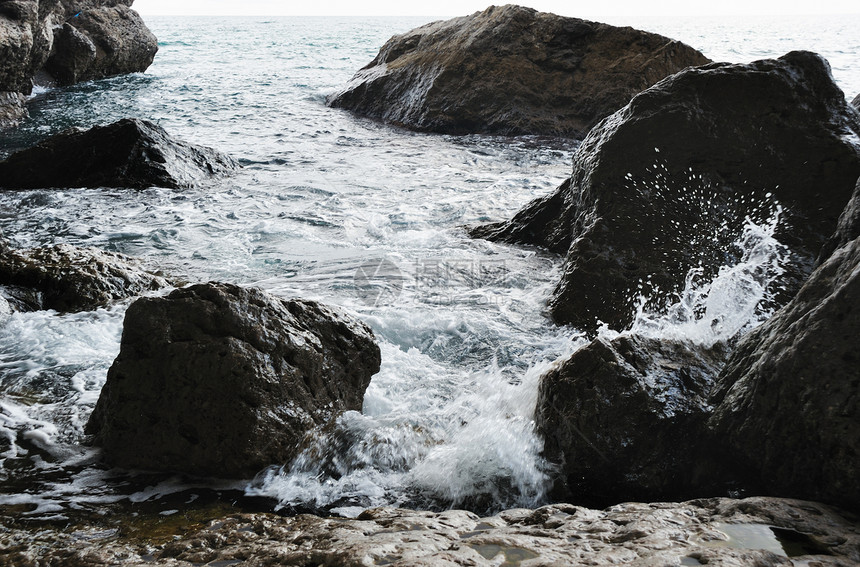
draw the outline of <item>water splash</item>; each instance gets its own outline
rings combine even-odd
[[[689,270],[685,279],[685,284],[675,300],[661,310],[648,309],[648,298],[640,295],[635,320],[629,332],[643,336],[690,341],[708,347],[730,340],[768,318],[774,309],[772,299],[779,286],[779,277],[783,274],[790,255],[789,249],[775,238],[782,214],[782,207],[774,202],[770,217],[761,222],[746,216],[740,237],[730,246],[735,249],[727,255],[739,258],[736,263],[722,266],[712,279],[707,278],[703,266],[697,266]]]
[[[389,344],[382,344],[384,366],[367,391],[363,415],[353,411],[342,416],[331,430],[321,433],[290,466],[266,470],[247,491],[247,495],[274,497],[285,507],[321,509],[352,516],[369,506],[388,505],[419,506],[429,508],[465,507],[487,511],[514,506],[534,506],[543,499],[548,477],[546,465],[540,457],[542,446],[534,431],[533,417],[538,380],[552,362],[546,359],[531,365],[519,381],[511,381],[495,363],[477,372],[461,372],[412,348],[405,351]]]

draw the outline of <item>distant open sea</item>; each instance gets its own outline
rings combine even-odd
[[[30,103],[31,119],[14,132],[0,134],[0,157],[68,127],[109,123],[130,116],[152,119],[180,138],[229,152],[245,166],[237,175],[191,191],[56,190],[0,193],[0,230],[19,247],[70,242],[140,256],[187,281],[216,280],[259,286],[275,294],[305,297],[343,306],[371,325],[381,343],[383,362],[366,395],[363,413],[347,413],[337,426],[338,443],[321,436],[319,456],[276,465],[253,479],[216,486],[186,478],[105,471],[96,451],[82,444],[82,430],[117,351],[126,306],[65,316],[50,312],[16,314],[0,327],[0,514],[59,519],[78,513],[144,503],[167,510],[176,506],[175,495],[206,489],[269,498],[274,506],[354,515],[364,507],[386,504],[437,507],[464,506],[483,511],[544,503],[547,473],[532,426],[538,379],[557,357],[573,352],[584,340],[575,330],[555,328],[543,314],[544,304],[559,275],[561,258],[533,249],[468,239],[462,226],[509,217],[529,200],[553,190],[568,174],[575,144],[564,140],[418,134],[325,107],[324,98],[371,60],[388,37],[430,21],[425,18],[152,18],[146,21],[159,39],[160,51],[148,72],[52,90],[40,89]],[[860,16],[636,20],[620,22],[686,42],[717,61],[746,62],[801,49],[816,51],[829,59],[836,81],[850,99],[860,93]],[[380,296],[357,289],[355,279],[384,263],[391,278]]]

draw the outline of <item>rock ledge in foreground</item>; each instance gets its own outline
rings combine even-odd
[[[514,565],[532,567],[551,565],[626,565],[649,566],[706,565],[713,567],[789,567],[800,564],[824,567],[852,567],[860,563],[860,539],[856,522],[825,506],[811,502],[766,498],[748,498],[743,500],[711,499],[679,503],[626,503],[601,511],[564,504],[549,505],[535,510],[515,508],[484,519],[465,511],[428,512],[386,508],[367,509],[355,520],[304,515],[284,517],[266,514],[239,514],[217,519],[206,528],[190,535],[177,534],[176,540],[157,548],[138,546],[123,537],[98,540],[99,529],[60,532],[47,529],[33,535],[14,525],[3,534],[6,541],[22,542],[9,553],[15,567],[83,565],[91,567],[230,565],[239,562],[249,565],[335,565],[349,567],[384,564],[396,567],[483,566]]]

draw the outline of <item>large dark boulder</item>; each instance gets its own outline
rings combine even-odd
[[[537,134],[581,138],[596,122],[626,104],[632,96],[665,77],[687,67],[710,62],[702,54],[685,44],[651,33],[540,12],[519,6],[503,5],[467,16],[429,24],[390,39],[371,63],[357,73],[343,89],[327,98],[330,105],[383,121],[423,131],[454,133]]]
[[[117,301],[160,289],[169,285],[165,279],[147,271],[133,258],[92,248],[80,248],[64,244],[47,247],[20,250],[11,248],[0,240],[0,293],[16,310],[23,311],[49,309],[65,312],[87,311],[107,306]]]
[[[138,14],[130,8],[134,0],[0,0],[0,129],[16,125],[26,114],[22,96],[31,94],[34,77],[44,71],[57,82],[65,84],[134,72],[142,72],[150,65],[157,50],[157,42]]]
[[[726,489],[730,476],[723,469],[703,435],[709,414],[708,395],[726,357],[724,345],[707,348],[684,341],[664,340],[633,335],[623,335],[610,341],[601,337],[583,347],[542,377],[539,388],[536,416],[537,430],[544,440],[544,456],[557,467],[552,497],[602,507],[624,501],[664,501],[718,494]]]
[[[746,468],[771,493],[823,501],[854,510],[860,510],[860,353],[860,238],[856,238],[837,250],[818,267],[791,302],[743,338],[722,372],[712,399],[715,409],[709,423],[716,435]]]
[[[33,147],[14,154],[5,161],[0,163],[0,188],[9,189],[91,187],[120,187],[141,189],[151,187],[186,188],[211,177],[226,174],[238,167],[237,162],[228,156],[210,148],[192,145],[172,137],[161,127],[149,121],[137,119],[124,119],[110,125],[94,127],[88,130],[71,129],[47,139]]]
[[[341,312],[311,301],[279,299],[260,290],[225,284],[209,283],[178,290],[163,298],[142,298],[130,306],[126,314],[120,353],[108,372],[107,380],[86,429],[103,448],[107,461],[118,466],[230,478],[249,477],[270,464],[285,464],[297,455],[307,434],[347,410],[361,410],[364,392],[380,366],[380,352],[369,327]]]
[[[593,331],[601,320],[619,331],[631,324],[640,292],[657,308],[681,289],[691,268],[701,268],[703,280],[714,276],[721,266],[736,263],[744,250],[734,245],[743,232],[748,218],[763,223],[779,205],[782,210],[775,236],[793,254],[775,288],[782,290],[773,300],[774,306],[787,302],[811,270],[822,245],[830,237],[860,174],[860,117],[834,83],[826,60],[810,52],[792,52],[778,59],[742,64],[714,64],[688,69],[662,81],[635,97],[630,103],[593,129],[575,153],[572,177],[552,195],[531,203],[510,221],[473,229],[473,235],[502,241],[539,245],[567,255],[563,276],[548,305],[555,321]]]

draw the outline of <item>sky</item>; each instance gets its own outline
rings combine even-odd
[[[288,15],[323,16],[434,16],[445,17],[465,15],[484,9],[495,2],[491,0],[435,0],[431,2],[411,2],[407,0],[243,0],[239,2],[232,0],[136,0],[133,7],[143,15]],[[561,15],[590,19],[614,16],[668,16],[745,15],[850,14],[860,13],[860,0],[818,0],[814,2],[785,0],[720,0],[716,2],[704,2],[693,0],[577,0],[521,0],[514,3]],[[505,4],[506,0],[497,0],[495,4]]]

